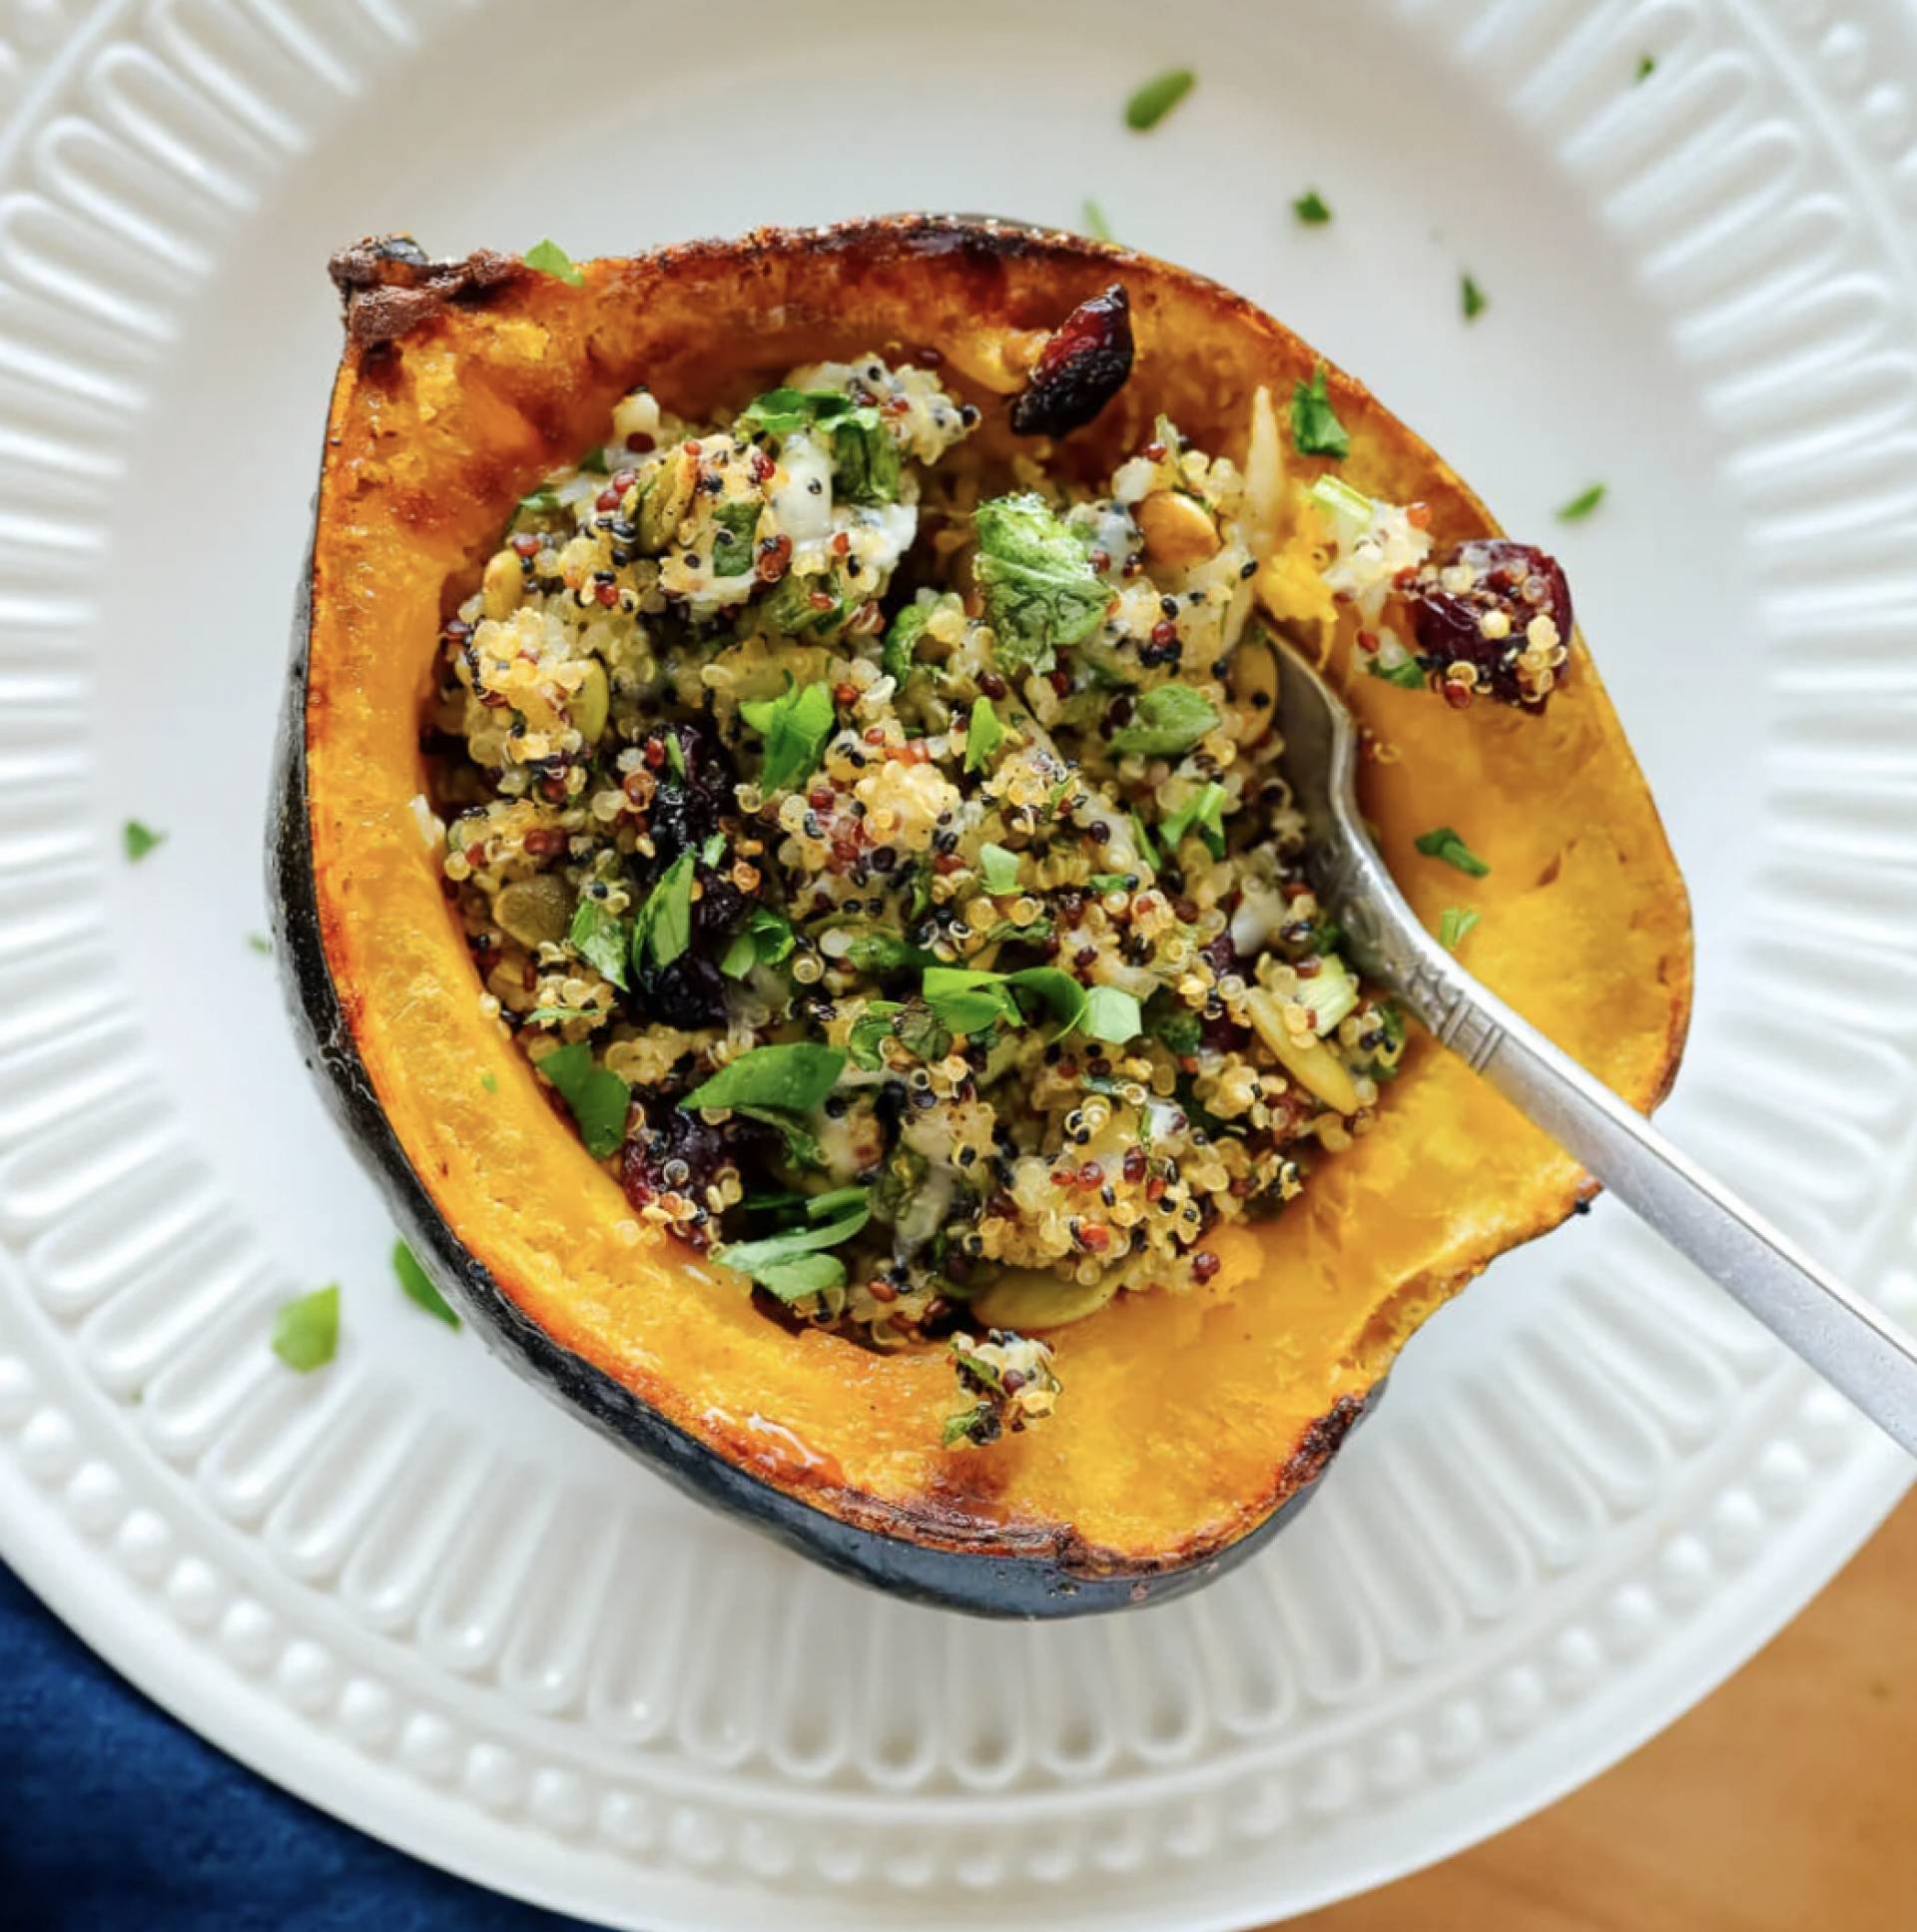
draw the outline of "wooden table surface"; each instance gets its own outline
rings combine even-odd
[[[1913,1932],[1917,1927],[1917,1501],[1915,1494],[1804,1613],[1711,1697],[1623,1763],[1537,1817],[1445,1863],[1358,1899],[1288,1923],[1287,1932]]]

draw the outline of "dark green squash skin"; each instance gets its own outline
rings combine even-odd
[[[1165,1602],[1199,1589],[1256,1554],[1308,1504],[1338,1446],[1381,1398],[1382,1380],[1360,1405],[1347,1398],[1318,1424],[1297,1455],[1301,1485],[1269,1518],[1222,1551],[1181,1567],[1080,1575],[1059,1561],[940,1548],[848,1524],[725,1460],[593,1365],[555,1343],[504,1294],[439,1213],[397,1140],[362,1065],[324,955],[318,910],[307,784],[307,700],[312,584],[311,557],[296,602],[291,673],[276,748],[267,848],[269,905],[283,989],[305,1060],[335,1122],[383,1196],[398,1228],[432,1279],[496,1356],[553,1400],[650,1466],[683,1493],[751,1526],[826,1567],[907,1601],[992,1617],[1033,1619],[1077,1616]]]

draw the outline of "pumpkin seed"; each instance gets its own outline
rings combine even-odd
[[[1042,1270],[1012,1270],[973,1297],[968,1305],[974,1317],[991,1327],[1014,1330],[1020,1333],[1064,1326],[1092,1315],[1116,1294],[1117,1276],[1111,1272],[1088,1286]]]
[[[571,722],[588,744],[596,742],[604,731],[608,719],[610,696],[608,679],[603,664],[596,658],[588,662],[585,677],[572,698],[569,708]]]
[[[572,896],[561,877],[549,874],[511,883],[501,889],[493,904],[494,917],[505,934],[528,948],[563,941],[569,928],[573,911]]]

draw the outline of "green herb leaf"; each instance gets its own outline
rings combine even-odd
[[[1488,307],[1488,300],[1471,275],[1467,273],[1461,275],[1460,284],[1462,314],[1467,322],[1474,320]]]
[[[1447,908],[1441,914],[1438,938],[1448,950],[1455,951],[1462,941],[1480,921],[1480,913],[1471,909]]]
[[[1324,225],[1332,221],[1332,212],[1316,190],[1312,188],[1293,201],[1292,208],[1297,221],[1304,225]]]
[[[391,1264],[402,1291],[420,1307],[455,1330],[461,1325],[457,1314],[440,1293],[406,1243],[401,1240],[395,1241],[391,1254]]]
[[[567,253],[550,239],[543,239],[528,250],[522,258],[525,267],[575,288],[583,286],[584,277]]]
[[[1415,658],[1408,656],[1387,668],[1374,653],[1366,659],[1369,675],[1405,689],[1424,689],[1427,681],[1425,673]]]
[[[568,932],[569,943],[582,959],[621,990],[628,986],[627,970],[631,934],[625,922],[609,912],[601,901],[588,896],[580,899]]]
[[[1086,198],[1082,205],[1081,226],[1082,232],[1101,242],[1111,242],[1114,238],[1099,204],[1091,198]]]
[[[764,1282],[764,1270],[781,1268],[800,1257],[840,1245],[862,1231],[870,1218],[870,1205],[863,1202],[842,1217],[826,1223],[782,1230],[749,1242],[729,1244],[717,1250],[715,1258],[728,1267]],[[778,1292],[773,1283],[767,1282],[767,1286]]]
[[[753,1273],[756,1280],[782,1302],[791,1303],[824,1290],[844,1285],[848,1277],[843,1263],[836,1255],[820,1253],[797,1256],[789,1261],[762,1263]]]
[[[1635,70],[1633,84],[1640,84],[1654,72],[1657,64],[1655,58],[1647,52],[1640,56]]]
[[[1016,674],[1053,668],[1056,650],[1081,642],[1099,627],[1112,594],[1091,565],[1089,541],[1059,520],[1040,496],[1027,493],[996,498],[979,505],[973,517],[979,546],[973,569],[994,638],[993,655],[1000,669]]]
[[[888,631],[883,654],[882,669],[902,687],[912,672],[917,645],[927,626],[934,607],[930,604],[916,602],[903,608],[895,617]]]
[[[782,386],[756,396],[734,420],[734,435],[744,438],[759,434],[782,437],[804,427],[832,423],[853,413],[858,406],[846,392],[833,390],[805,390]]]
[[[1135,807],[1128,814],[1136,845],[1141,856],[1156,871],[1161,863],[1159,854]]]
[[[536,1070],[549,1081],[570,1110],[589,1154],[600,1160],[614,1152],[623,1142],[630,1105],[630,1093],[625,1081],[608,1069],[595,1064],[591,1047],[582,1041],[561,1046],[536,1062]]]
[[[665,743],[668,762],[675,776],[683,783],[687,777],[687,767],[683,747],[677,730],[668,730],[665,735]]]
[[[1309,382],[1300,381],[1295,384],[1291,401],[1290,418],[1293,443],[1299,453],[1343,459],[1349,454],[1349,434],[1336,415],[1328,396],[1326,367],[1320,363]]]
[[[1019,861],[1016,855],[994,843],[986,843],[981,848],[979,857],[981,873],[986,893],[996,896],[1008,895],[1018,891],[1018,877]]]
[[[865,1202],[869,1195],[869,1188],[859,1185],[851,1185],[808,1197],[806,1204],[807,1218],[814,1222],[827,1219],[845,1209]]]
[[[284,1303],[277,1311],[271,1338],[272,1350],[287,1367],[304,1374],[323,1366],[333,1359],[337,1347],[339,1290],[336,1285],[329,1285]]]
[[[1219,713],[1200,693],[1183,683],[1170,682],[1140,693],[1128,722],[1112,734],[1109,741],[1112,751],[1120,756],[1177,757],[1188,751],[1219,723]]]
[[[1468,876],[1483,878],[1489,874],[1491,868],[1473,853],[1455,830],[1447,826],[1438,828],[1415,839],[1416,848],[1422,855],[1438,858]]]
[[[1134,131],[1143,132],[1153,128],[1194,88],[1196,77],[1191,69],[1177,69],[1160,73],[1137,88],[1128,99],[1124,117],[1126,125]]]
[[[902,474],[902,453],[877,407],[860,406],[832,425],[833,468],[836,494],[848,503],[872,506],[887,504],[897,500]]]
[[[1202,1022],[1199,1016],[1174,995],[1162,991],[1153,995],[1144,1015],[1147,1031],[1173,1054],[1182,1057],[1196,1052],[1202,1040]]]
[[[794,788],[814,771],[836,725],[831,686],[821,681],[801,686],[791,684],[777,699],[745,701],[740,707],[741,715],[767,742],[761,777],[762,789],[769,791]]]
[[[756,965],[776,966],[790,956],[796,943],[792,927],[782,915],[767,907],[754,907],[749,911],[744,924],[733,938],[721,963],[721,971],[728,977],[744,978]]]
[[[682,955],[690,946],[695,855],[690,851],[683,851],[656,883],[634,919],[629,952],[635,969],[643,970],[645,955],[649,955],[654,966],[664,967]]]
[[[740,1115],[757,1120],[777,1130],[784,1140],[787,1159],[795,1165],[807,1169],[823,1169],[826,1164],[821,1145],[803,1120],[784,1109],[742,1104],[735,1109]]]
[[[988,970],[939,966],[925,969],[923,995],[937,1023],[952,1033],[978,1034],[1000,1023],[1016,1026],[1023,1023],[1023,1013],[1006,988],[1005,976]]]
[[[820,1104],[836,1083],[848,1059],[844,1049],[803,1041],[756,1047],[732,1060],[679,1102],[682,1107],[716,1108],[755,1105],[805,1112]]]
[[[1003,742],[1005,734],[988,697],[981,695],[974,699],[968,719],[964,770],[969,773],[982,771]]]
[[[1161,823],[1160,832],[1167,849],[1175,851],[1177,844],[1191,829],[1199,832],[1214,858],[1222,858],[1225,850],[1223,811],[1227,796],[1223,785],[1213,780],[1193,794],[1184,805]]]
[[[714,534],[712,569],[715,576],[740,577],[754,568],[754,541],[764,506],[757,497],[720,501],[713,510]]]
[[[595,446],[581,455],[576,466],[581,473],[600,475],[608,475],[611,471],[603,446]]]
[[[1368,525],[1374,514],[1375,506],[1371,498],[1335,474],[1327,472],[1315,478],[1308,493],[1312,500],[1334,514],[1348,516],[1361,525]]]
[[[1137,875],[1104,872],[1091,874],[1088,883],[1092,890],[1100,894],[1132,890]]]
[[[885,1063],[882,1048],[885,1039],[894,1035],[894,1016],[905,1009],[901,1001],[876,999],[869,1001],[850,1029],[847,1045],[852,1064],[865,1071],[883,1070]]]
[[[1606,485],[1600,482],[1592,485],[1561,506],[1556,513],[1559,520],[1568,522],[1583,520],[1592,514],[1602,501],[1606,493]]]
[[[480,1075],[480,1084],[487,1093],[496,1093],[498,1089],[498,1081],[496,1073],[491,1069],[485,1069]]]
[[[144,859],[166,840],[167,834],[152,829],[138,820],[128,820],[123,827],[124,852],[128,861],[136,863]]]
[[[270,957],[274,951],[272,942],[268,936],[252,931],[246,937],[249,948],[257,954]]]
[[[700,862],[708,871],[716,868],[724,856],[726,849],[726,836],[720,832],[716,832],[709,837],[701,848]]]
[[[1098,985],[1087,989],[1079,1024],[1090,1037],[1112,1044],[1122,1044],[1136,1037],[1142,1030],[1141,1008],[1137,997],[1127,990],[1109,985]]]

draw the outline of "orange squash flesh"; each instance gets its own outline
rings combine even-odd
[[[1144,1578],[1203,1565],[1246,1537],[1319,1472],[1343,1429],[1421,1321],[1501,1252],[1556,1225],[1591,1188],[1578,1166],[1453,1058],[1418,1038],[1367,1135],[1318,1166],[1303,1195],[1273,1222],[1218,1230],[1219,1275],[1191,1295],[1124,1296],[1057,1337],[1065,1400],[1050,1423],[979,1453],[939,1447],[957,1387],[943,1352],[880,1356],[835,1333],[789,1334],[687,1250],[621,1239],[631,1210],[478,1000],[481,987],[407,803],[428,785],[417,741],[441,619],[525,490],[600,434],[616,397],[642,379],[685,416],[741,401],[798,362],[865,351],[945,355],[948,375],[977,363],[1006,329],[1044,328],[1113,279],[1127,286],[1139,350],[1127,389],[1059,458],[1092,473],[1142,442],[1161,409],[1200,447],[1241,457],[1254,386],[1283,399],[1321,358],[1242,299],[1167,265],[1075,238],[918,218],[754,237],[587,265],[583,289],[493,259],[354,293],[329,417],[314,548],[303,744],[305,824],[323,968],[372,1096],[443,1227],[533,1328],[616,1382],[717,1461],[837,1522],[970,1561],[1037,1557],[1067,1578]],[[1483,702],[1464,712],[1373,678],[1348,679],[1348,696],[1388,756],[1367,768],[1364,803],[1394,872],[1429,925],[1451,904],[1481,912],[1463,957],[1487,982],[1633,1105],[1651,1107],[1672,1079],[1688,1013],[1691,950],[1685,893],[1647,791],[1581,639],[1544,716]],[[1438,542],[1497,529],[1460,479],[1360,386],[1333,370],[1330,395],[1353,440],[1340,474],[1375,496],[1429,504]],[[1473,881],[1413,851],[1419,833],[1456,823],[1492,871]]]

